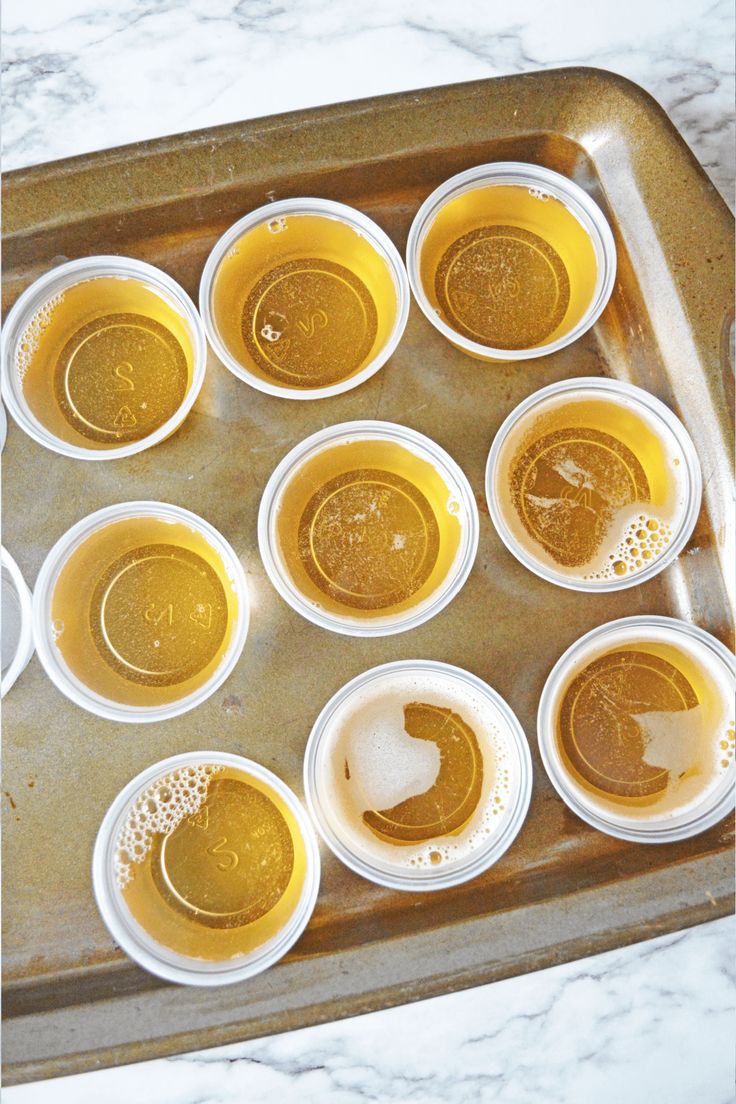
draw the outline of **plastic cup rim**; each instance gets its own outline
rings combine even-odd
[[[61,455],[74,459],[93,461],[114,460],[134,455],[158,444],[176,431],[189,414],[200,392],[205,376],[207,356],[207,346],[204,326],[192,299],[169,274],[147,262],[124,256],[105,254],[78,258],[59,265],[45,272],[20,295],[8,313],[2,332],[0,363],[2,397],[14,421],[30,437],[39,444]],[[43,425],[22,397],[22,386],[15,384],[11,353],[22,331],[22,324],[31,317],[31,308],[38,310],[54,293],[54,285],[62,282],[60,290],[106,275],[140,279],[154,284],[158,290],[166,293],[171,303],[188,323],[192,342],[193,365],[191,382],[181,404],[168,420],[144,438],[115,448],[103,449],[88,448],[62,440]]]
[[[381,664],[370,668],[351,679],[332,695],[319,713],[308,738],[304,759],[304,788],[307,807],[320,836],[338,860],[358,875],[382,887],[410,892],[437,891],[466,883],[489,869],[506,853],[518,835],[526,818],[531,800],[533,768],[528,741],[517,716],[502,696],[484,680],[463,668],[436,660],[406,659]],[[445,870],[439,867],[419,871],[414,875],[399,873],[387,864],[369,862],[358,855],[337,834],[323,813],[316,775],[317,756],[328,725],[337,710],[356,692],[370,683],[392,673],[401,671],[431,673],[464,683],[485,699],[507,729],[511,743],[518,755],[520,782],[513,811],[499,835],[491,838],[487,844]]]
[[[264,489],[259,507],[257,531],[260,556],[271,583],[291,608],[311,623],[338,634],[363,638],[389,636],[418,627],[446,607],[458,594],[466,582],[476,558],[479,540],[479,518],[477,505],[467,478],[461,468],[447,452],[429,437],[398,423],[373,420],[355,420],[329,426],[306,437],[289,451],[275,468]],[[461,530],[461,543],[454,564],[445,579],[423,605],[407,609],[388,622],[377,619],[365,622],[320,610],[309,604],[289,577],[286,567],[281,565],[274,525],[275,507],[293,472],[312,455],[321,451],[333,441],[337,443],[341,440],[374,439],[394,441],[436,464],[458,488],[468,522]],[[462,532],[468,532],[463,543]]]
[[[229,677],[241,656],[247,636],[250,618],[250,605],[246,577],[240,561],[230,543],[215,527],[195,513],[173,504],[154,500],[135,500],[107,506],[83,517],[66,531],[50,549],[39,572],[33,595],[33,633],[37,654],[46,673],[57,689],[76,705],[102,718],[127,723],[152,723],[182,715],[208,699]],[[168,517],[173,520],[181,522],[193,528],[203,536],[219,555],[233,584],[238,606],[238,617],[230,644],[220,663],[206,683],[183,698],[158,706],[129,706],[104,697],[88,688],[66,668],[66,664],[55,654],[55,647],[48,634],[51,597],[60,572],[70,555],[94,532],[112,523],[134,517]]]
[[[9,575],[18,597],[21,621],[20,631],[13,658],[2,678],[0,686],[0,696],[4,697],[12,687],[29,662],[34,652],[32,605],[32,594],[16,561],[3,545],[1,551],[1,566]]]
[[[244,756],[218,751],[192,751],[170,756],[142,770],[122,788],[105,813],[95,840],[92,862],[92,886],[99,912],[110,934],[128,956],[147,971],[168,981],[202,987],[232,984],[257,975],[279,961],[301,936],[312,915],[318,895],[321,867],[319,850],[313,826],[302,804],[292,789],[271,770]],[[112,853],[124,814],[131,800],[157,777],[177,768],[195,764],[232,766],[268,785],[285,803],[294,817],[303,839],[306,855],[305,883],[297,906],[280,932],[252,952],[235,960],[216,961],[191,959],[191,963],[207,963],[203,968],[188,966],[186,956],[159,945],[127,912],[116,885],[112,861]]]
[[[420,206],[410,228],[406,250],[408,279],[416,302],[431,324],[450,342],[465,351],[486,360],[521,361],[549,355],[569,345],[589,330],[599,318],[608,303],[615,284],[617,265],[616,246],[610,226],[598,204],[573,180],[547,167],[524,162],[501,161],[481,164],[454,175],[437,187]],[[504,350],[467,339],[440,318],[427,297],[421,280],[419,260],[424,240],[434,218],[441,208],[452,199],[471,190],[501,184],[525,186],[540,184],[566,207],[588,233],[596,256],[597,272],[595,288],[583,317],[568,331],[553,342],[524,349]]]
[[[346,204],[316,197],[295,197],[265,204],[244,215],[227,229],[213,246],[203,269],[199,289],[199,307],[208,342],[221,363],[239,379],[265,394],[300,401],[313,400],[332,397],[354,389],[377,373],[394,353],[406,327],[411,297],[405,265],[395,245],[381,227],[361,211]],[[217,271],[227,252],[245,232],[266,221],[270,221],[284,213],[315,214],[347,223],[363,237],[385,261],[393,280],[396,293],[396,319],[387,339],[370,362],[358,372],[332,385],[309,388],[292,388],[268,380],[251,371],[231,354],[219,335],[211,307],[211,296]]]
[[[580,377],[563,380],[543,387],[526,398],[510,412],[494,436],[487,460],[485,474],[485,494],[490,516],[497,534],[509,552],[530,571],[546,581],[563,588],[580,592],[603,593],[626,589],[648,581],[674,562],[688,541],[696,524],[702,497],[702,475],[695,447],[689,434],[682,422],[660,399],[643,389],[624,381],[600,377]],[[612,392],[646,408],[648,414],[662,422],[681,448],[687,471],[687,498],[680,525],[667,550],[647,567],[627,576],[601,581],[578,579],[548,567],[527,553],[509,529],[496,501],[495,488],[496,471],[501,450],[512,428],[535,406],[554,396],[586,390]]]
[[[626,818],[617,819],[614,814],[606,816],[590,808],[567,783],[566,773],[559,765],[554,748],[555,698],[562,682],[577,657],[590,642],[625,629],[663,628],[693,638],[708,648],[730,673],[732,678],[736,677],[736,659],[718,639],[698,626],[677,618],[653,614],[645,614],[619,618],[597,626],[573,642],[557,660],[546,679],[540,698],[537,717],[537,736],[540,753],[545,771],[557,794],[574,813],[589,825],[606,834],[626,841],[652,844],[676,842],[699,834],[716,824],[734,807],[735,799],[733,780],[736,770],[734,761],[721,782],[706,798],[701,809],[647,824]]]

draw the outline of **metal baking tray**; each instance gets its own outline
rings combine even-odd
[[[252,627],[241,661],[225,685],[201,707],[177,720],[136,727],[104,722],[74,707],[54,689],[35,658],[4,703],[4,1057],[6,1084],[200,1048],[333,1019],[521,973],[718,917],[730,910],[733,887],[730,821],[686,842],[656,847],[636,846],[598,834],[568,811],[546,780],[536,747],[535,711],[545,676],[560,653],[583,632],[616,616],[653,612],[690,618],[728,643],[733,629],[727,565],[733,548],[730,477],[732,380],[727,343],[732,317],[732,221],[724,204],[663,112],[643,90],[619,77],[594,69],[566,69],[431,89],[220,127],[9,173],[4,184],[4,307],[36,276],[65,258],[108,252],[137,256],[168,270],[194,296],[207,251],[230,222],[273,197],[320,195],[344,201],[370,214],[402,249],[413,214],[429,192],[449,175],[481,162],[505,159],[539,162],[574,178],[603,206],[616,236],[620,271],[611,303],[592,332],[553,356],[509,366],[484,365],[451,348],[414,307],[403,341],[387,367],[360,388],[331,400],[292,403],[255,392],[211,358],[202,394],[184,426],[164,444],[125,460],[88,465],[51,454],[11,426],[3,461],[4,541],[31,583],[52,543],[81,516],[112,502],[156,497],[189,507],[215,524],[232,541],[246,568],[253,601]],[[100,818],[123,784],[157,758],[209,746],[253,757],[277,772],[300,794],[303,746],[322,704],[349,678],[378,662],[411,657],[436,658],[466,667],[492,684],[517,712],[531,744],[535,773],[531,810],[520,836],[500,862],[478,880],[441,894],[413,895],[382,890],[352,874],[325,850],[322,888],[313,920],[293,952],[274,969],[248,982],[213,992],[172,986],[147,975],[115,948],[96,911],[90,884],[90,853]],[[376,417],[405,423],[439,441],[467,472],[482,512],[478,562],[462,592],[440,616],[411,633],[378,640],[351,639],[322,632],[288,608],[266,579],[256,548],[256,514],[261,491],[274,466],[295,442],[330,422]],[[583,594],[557,588],[528,573],[503,547],[486,515],[482,473],[492,437],[506,414],[530,392],[553,381],[581,374],[627,378],[661,397],[683,419],[696,443],[704,470],[705,499],[693,538],[677,563],[649,583],[614,594]]]

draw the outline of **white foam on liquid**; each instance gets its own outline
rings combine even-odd
[[[642,761],[653,767],[669,771],[678,777],[693,766],[693,749],[699,746],[705,731],[703,710],[701,705],[690,709],[677,712],[663,712],[655,711],[639,714],[630,714],[641,729],[645,745]]]
[[[385,809],[425,792],[434,784],[440,769],[440,753],[437,745],[429,741],[413,738],[404,730],[403,708],[398,701],[367,703],[354,720],[345,744],[345,756],[356,796],[366,809]]]
[[[668,551],[674,534],[679,530],[684,515],[687,498],[687,470],[674,434],[636,403],[635,414],[661,443],[670,484],[667,501],[662,503],[634,502],[616,511],[610,522],[607,533],[593,559],[585,565],[570,568],[559,563],[535,540],[533,557],[556,572],[586,580],[606,582],[635,575],[647,568]],[[583,401],[609,404],[628,410],[635,409],[625,396],[612,399],[599,394],[582,393],[578,396],[564,395],[545,401],[540,408],[527,412],[513,428],[503,446],[498,467],[499,477],[507,487],[510,468],[519,451],[544,433],[535,429],[554,414],[555,410]],[[563,457],[555,466],[555,470],[568,484],[572,492],[595,491],[595,480],[592,474],[580,466],[573,457]],[[497,498],[520,544],[527,548],[529,538],[505,490]],[[535,503],[552,511],[558,505],[569,511],[572,500],[565,498],[553,499],[536,496]],[[579,505],[581,509],[587,508],[582,500]],[[657,528],[649,528],[649,521]]]
[[[132,880],[134,863],[141,864],[151,849],[156,834],[169,834],[187,817],[194,815],[206,800],[210,779],[225,768],[212,764],[198,764],[182,767],[157,778],[131,802],[116,841],[115,850],[115,876],[119,888],[123,889]]]
[[[18,379],[22,383],[37,351],[42,335],[50,324],[55,310],[62,302],[65,294],[61,292],[49,298],[36,312],[28,323],[17,341],[14,353],[14,364]]]
[[[465,859],[499,833],[513,810],[513,798],[519,786],[518,761],[506,723],[494,704],[479,691],[449,675],[436,672],[389,672],[362,687],[333,714],[323,736],[321,759],[325,765],[324,791],[334,816],[334,825],[347,847],[370,862],[375,859],[401,870],[451,865]],[[386,842],[375,835],[362,820],[364,811],[388,809],[402,801],[425,792],[435,783],[440,767],[440,751],[435,743],[410,737],[404,728],[404,705],[419,703],[452,709],[474,732],[483,756],[483,780],[479,804],[461,831],[412,844]]]
[[[553,725],[557,726],[560,706],[566,689],[575,677],[598,658],[620,650],[648,650],[647,645],[663,644],[680,651],[700,668],[703,681],[711,687],[708,701],[690,709],[678,711],[650,711],[630,715],[641,727],[645,743],[643,758],[650,766],[668,770],[670,774],[666,790],[646,806],[629,806],[602,793],[598,795],[579,785],[569,770],[560,764],[568,785],[583,805],[608,818],[613,817],[624,824],[656,824],[697,812],[721,783],[726,772],[734,767],[733,685],[729,673],[702,642],[679,633],[675,636],[664,627],[651,626],[637,639],[624,629],[592,641],[562,678],[554,712]],[[560,762],[555,738],[553,742],[555,755]]]
[[[604,542],[596,564],[596,570],[584,575],[585,579],[610,580],[634,574],[653,563],[668,551],[672,535],[672,527],[660,517],[654,515],[649,504],[639,503],[628,507],[617,514],[612,522],[608,537]]]

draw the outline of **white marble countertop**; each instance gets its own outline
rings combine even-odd
[[[731,0],[506,0],[372,0],[290,0],[4,0],[4,167],[9,169],[119,144],[281,111],[411,88],[564,65],[592,65],[614,70],[643,85],[663,105],[723,195],[732,203],[734,170],[732,53],[734,24]],[[503,1104],[620,1104],[728,1104],[733,1098],[733,919],[728,919],[545,971],[412,1005],[220,1049],[4,1090],[5,1104],[258,1104],[271,1101],[325,1104],[410,1100],[424,1104],[499,1101]]]
[[[615,70],[644,86],[665,108],[723,194],[732,196],[734,169],[733,72],[733,16],[731,0],[559,0],[455,0],[450,4],[428,0],[343,0],[329,5],[321,0],[37,0],[5,0],[3,15],[4,59],[4,167],[8,169],[148,138],[284,111],[401,90],[558,66],[589,65]]]
[[[5,1090],[3,1104],[367,1104],[492,1104],[731,1104],[733,1097],[733,1003],[734,965],[728,937],[734,926],[728,919],[535,973],[414,1004],[227,1047]]]

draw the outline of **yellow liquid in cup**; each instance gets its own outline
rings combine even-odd
[[[502,828],[513,806],[519,781],[517,764],[505,727],[497,722],[492,708],[470,688],[429,672],[405,671],[376,677],[357,689],[332,714],[323,733],[318,757],[320,801],[331,809],[330,819],[339,826],[340,839],[354,853],[389,865],[399,871],[450,865],[487,846]]]
[[[76,283],[45,303],[31,320],[18,341],[14,365],[22,384],[23,394],[33,414],[53,435],[76,446],[102,450],[119,447],[148,437],[175,414],[186,396],[192,380],[194,356],[189,329],[183,317],[160,295],[138,278],[98,277]]]
[[[559,573],[583,580],[612,580],[637,574],[666,553],[682,515],[686,471],[679,455],[634,408],[613,399],[580,399],[570,396],[521,417],[500,449],[495,490],[498,505],[511,532],[528,554]]]
[[[362,815],[364,823],[379,837],[397,845],[414,843],[462,831],[475,812],[481,799],[484,768],[482,752],[475,732],[459,713],[450,708],[422,702],[410,702],[404,706],[404,730],[413,740],[422,740],[434,745],[439,752],[440,764],[435,780],[423,793],[406,798],[389,808],[365,810]],[[350,777],[350,764],[345,758],[346,782]]]
[[[229,767],[196,764],[182,766],[154,781],[131,804],[116,843],[116,875],[122,898],[133,917],[154,941],[189,958],[222,961],[252,952],[282,931],[298,905],[306,877],[306,851],[299,827],[290,809],[270,786],[242,770]]]
[[[374,359],[389,337],[397,317],[397,292],[387,263],[366,238],[340,220],[323,215],[282,215],[246,231],[221,261],[214,279],[211,296],[214,323],[220,337],[233,359],[251,372],[269,382],[296,389],[327,387],[353,376]]]
[[[109,699],[132,706],[153,706],[179,700],[205,684],[219,665],[229,645],[237,613],[237,598],[219,554],[202,535],[181,522],[171,523],[158,518],[141,516],[113,522],[91,534],[71,555],[62,568],[52,594],[51,611],[54,641],[68,667],[89,689]]]
[[[420,248],[420,277],[425,293],[440,318],[463,338],[499,350],[522,350],[554,342],[580,322],[593,298],[597,275],[597,263],[589,234],[562,202],[543,192],[514,184],[478,187],[449,200],[437,213]]]
[[[718,780],[733,760],[735,739],[729,691],[695,656],[674,644],[643,639],[604,651],[591,659],[570,678],[560,695],[556,721],[556,743],[563,766],[575,782],[601,808],[647,818],[676,813],[686,806],[697,802]]]
[[[435,468],[405,447],[376,439],[349,442],[328,447],[305,461],[291,476],[277,508],[276,531],[279,548],[293,581],[305,598],[327,611],[365,618],[397,613],[419,604],[435,591],[449,573],[460,544],[459,505]]]

